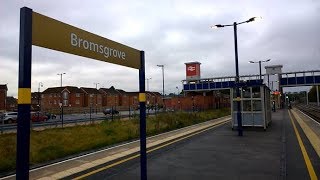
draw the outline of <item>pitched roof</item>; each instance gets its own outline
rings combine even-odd
[[[116,95],[114,94],[119,95],[120,94],[121,96],[121,93],[112,86],[109,88],[101,88],[99,89],[100,93],[101,91],[106,94],[112,95]]]
[[[64,90],[66,89],[67,90],[71,93],[83,93],[83,91],[77,87],[71,86],[66,86],[64,87],[53,87],[49,88],[42,92],[44,94],[56,93],[60,93]]]
[[[8,90],[7,85],[8,84],[0,84],[0,89],[3,89]]]
[[[100,94],[100,91],[98,89],[94,88],[92,88],[80,87],[81,91],[82,90],[87,94]]]

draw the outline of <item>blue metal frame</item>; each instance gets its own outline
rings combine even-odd
[[[320,76],[299,76],[297,77],[282,77],[280,80],[280,86],[284,87],[289,86],[300,86],[311,85],[315,85],[320,84]]]
[[[222,82],[209,82],[211,83],[205,82],[206,83],[201,82],[192,84],[185,84],[183,85],[184,91],[197,91],[208,90],[212,90],[225,89],[237,87],[235,81],[224,81]],[[258,79],[256,80],[249,80],[245,82],[241,82],[240,81],[239,86],[258,86],[262,85],[263,81],[263,80]]]

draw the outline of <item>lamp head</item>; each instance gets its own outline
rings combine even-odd
[[[256,17],[254,17],[250,18],[247,22],[257,21],[262,19],[262,17],[260,16]]]
[[[218,24],[216,25],[211,26],[212,29],[215,29],[219,28],[224,27],[224,25]]]

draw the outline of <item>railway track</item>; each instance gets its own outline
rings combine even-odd
[[[308,105],[302,104],[298,104],[296,105],[295,106],[295,107],[306,114],[312,118],[316,121],[320,123],[320,107],[315,105]]]

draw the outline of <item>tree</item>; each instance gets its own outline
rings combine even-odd
[[[309,98],[309,101],[312,102],[317,102],[316,86],[312,86],[312,87],[309,92],[308,94]],[[320,86],[317,87],[320,89]]]

